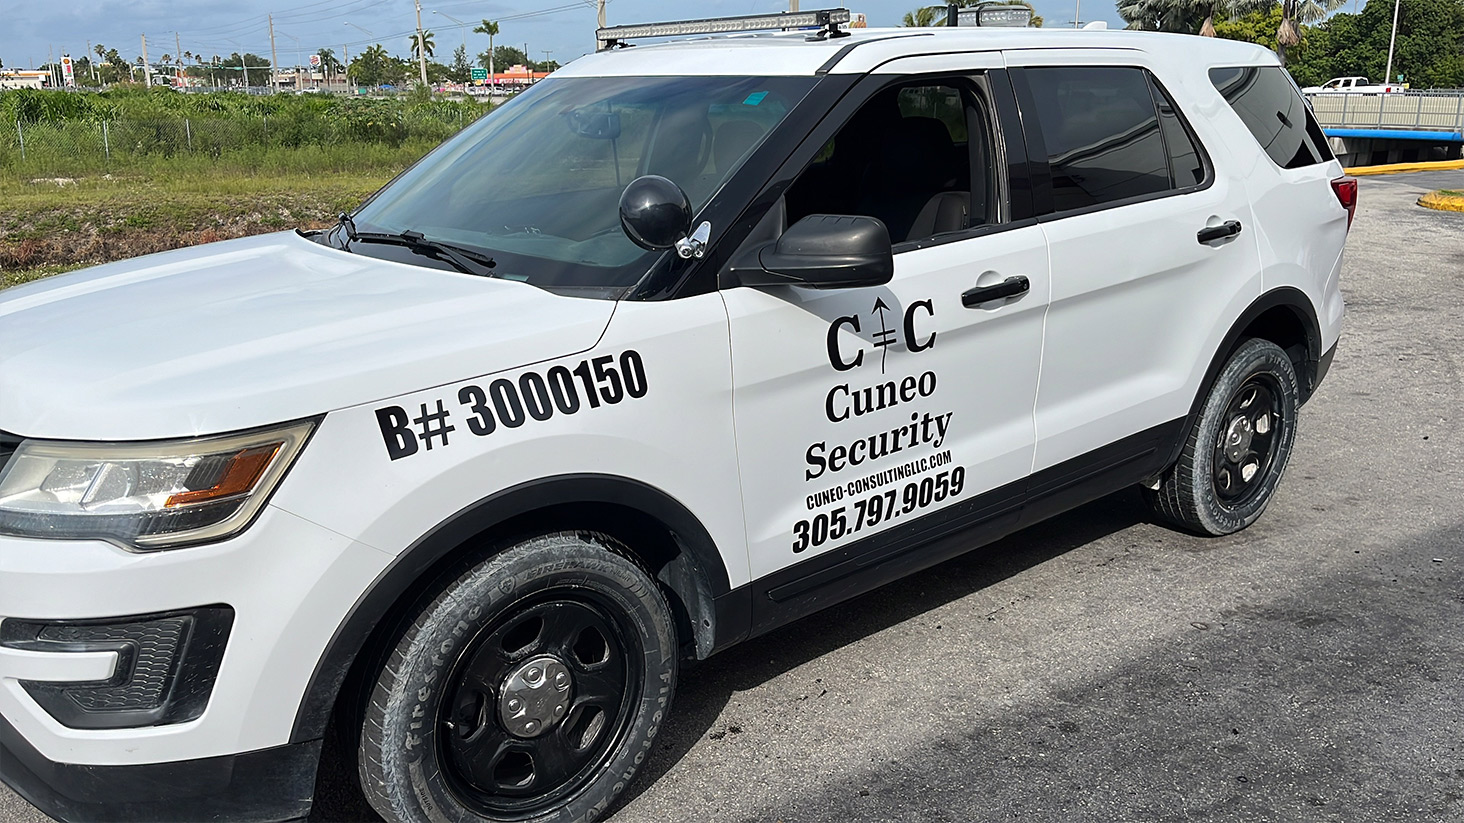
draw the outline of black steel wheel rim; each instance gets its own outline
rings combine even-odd
[[[1236,509],[1252,503],[1263,490],[1271,469],[1286,421],[1279,406],[1280,388],[1273,375],[1259,374],[1250,377],[1231,395],[1221,419],[1214,446],[1211,475],[1211,481],[1217,498],[1226,508]]]
[[[566,589],[547,592],[530,601],[518,603],[479,632],[455,666],[438,712],[437,737],[440,763],[448,785],[470,809],[496,817],[530,817],[560,805],[584,788],[618,749],[628,730],[642,687],[633,667],[644,656],[638,636],[621,611],[586,589]],[[534,661],[548,658],[560,661],[571,677],[565,712],[535,736],[525,736],[522,726],[511,731],[503,715],[513,693],[508,687],[514,674],[539,668]]]

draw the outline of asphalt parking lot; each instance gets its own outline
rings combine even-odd
[[[1350,311],[1333,371],[1302,415],[1296,449],[1278,497],[1260,523],[1233,537],[1201,540],[1152,525],[1136,493],[1121,493],[736,649],[687,671],[660,748],[614,819],[619,823],[675,821],[1464,821],[1464,380],[1464,214],[1425,211],[1412,204],[1424,190],[1464,187],[1464,171],[1365,177],[1342,280]],[[0,788],[0,821],[38,823],[46,818]]]

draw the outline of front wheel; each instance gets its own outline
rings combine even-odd
[[[602,535],[579,532],[546,535],[513,545],[462,574],[416,616],[379,675],[364,722],[359,753],[360,778],[367,800],[386,820],[401,823],[500,821],[575,823],[597,819],[624,789],[646,757],[670,705],[677,673],[677,647],[671,613],[654,581],[619,544]]]
[[[1177,463],[1162,475],[1157,489],[1146,491],[1145,498],[1158,517],[1182,528],[1202,534],[1218,536],[1239,531],[1259,518],[1277,487],[1289,457],[1296,432],[1299,397],[1297,374],[1289,357],[1278,346],[1266,340],[1249,339],[1229,358],[1211,389]]]

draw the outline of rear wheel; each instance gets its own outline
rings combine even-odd
[[[1226,363],[1210,391],[1176,465],[1161,476],[1158,488],[1146,492],[1146,499],[1158,517],[1193,532],[1210,535],[1230,534],[1248,526],[1260,517],[1280,481],[1294,441],[1299,401],[1298,381],[1294,366],[1283,350],[1267,340],[1251,339],[1242,344]]]
[[[380,672],[364,724],[358,759],[363,789],[372,806],[388,820],[403,823],[485,821],[590,821],[602,815],[643,763],[670,703],[676,679],[677,648],[671,614],[654,581],[611,538],[587,533],[557,533],[525,541],[489,558],[462,575],[419,613]]]

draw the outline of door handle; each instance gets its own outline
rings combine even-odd
[[[1030,290],[1030,280],[1025,276],[1017,275],[1008,278],[1000,283],[989,286],[972,288],[962,294],[962,300],[963,306],[970,308],[995,300],[1009,298],[1024,294]]]
[[[1237,235],[1242,232],[1242,224],[1236,220],[1230,220],[1218,226],[1207,227],[1198,231],[1197,238],[1200,243],[1205,244]]]

